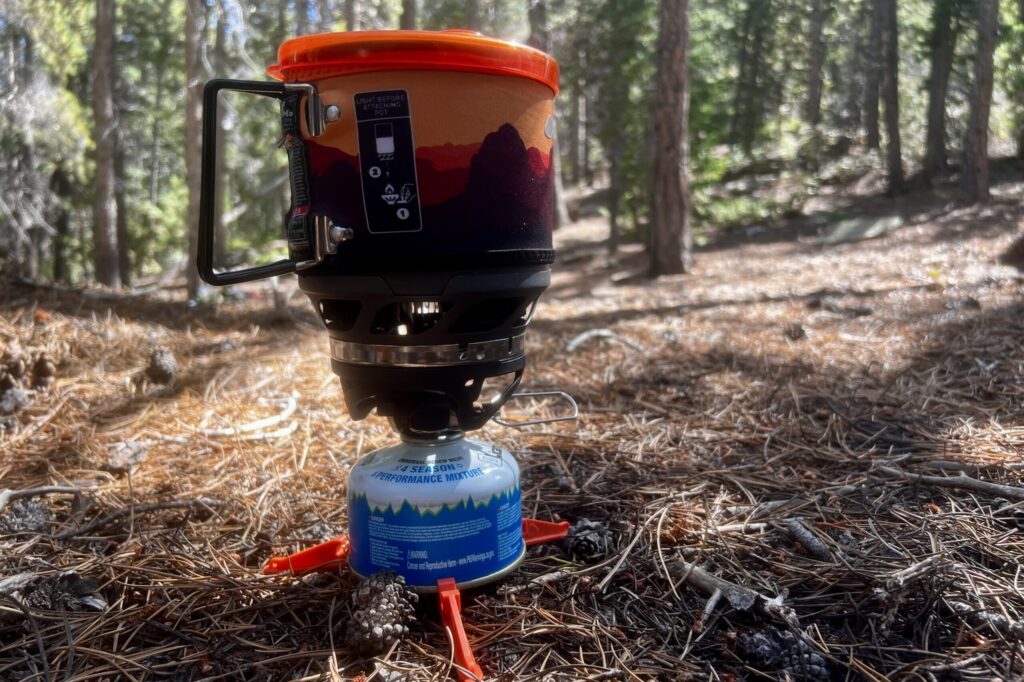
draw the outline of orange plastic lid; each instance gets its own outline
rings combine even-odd
[[[268,74],[275,79],[291,82],[378,71],[409,70],[435,70],[460,71],[525,77],[545,84],[557,94],[559,70],[556,60],[544,53],[528,46],[487,37],[471,31],[356,31],[308,35],[287,40],[278,49],[278,64],[269,67]]]

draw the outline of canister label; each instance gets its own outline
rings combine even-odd
[[[368,230],[373,233],[415,232],[422,229],[415,152],[408,95],[403,89],[387,91],[359,93],[354,96],[354,107],[357,124],[362,190]]]
[[[439,579],[449,577],[458,582],[467,582],[497,573],[516,561],[523,549],[520,490],[514,487],[484,500],[464,499],[453,505],[444,505],[439,509],[422,509],[404,500],[397,510],[391,505],[382,509],[371,504],[364,494],[350,497],[349,511],[352,567],[364,577],[382,569],[391,569],[402,575],[414,586],[434,586]]]

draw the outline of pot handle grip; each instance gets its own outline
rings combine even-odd
[[[309,209],[310,200],[308,159],[299,121],[302,96],[306,95],[307,129],[311,135],[319,135],[323,129],[323,109],[317,92],[313,85],[227,79],[212,79],[205,84],[203,98],[201,173],[197,265],[200,275],[208,284],[222,286],[289,273],[321,262],[320,238]],[[284,232],[288,242],[289,258],[251,268],[220,272],[214,271],[215,235],[214,223],[217,174],[216,141],[219,130],[217,114],[218,96],[221,91],[235,91],[274,98],[281,102],[282,144],[287,153],[290,188],[290,209],[285,216]]]

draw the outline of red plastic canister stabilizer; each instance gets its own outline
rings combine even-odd
[[[342,535],[333,539],[287,556],[271,558],[263,568],[263,573],[269,575],[284,573],[289,573],[297,575],[343,567],[347,565],[350,543],[347,535]]]
[[[286,40],[278,50],[278,63],[268,68],[268,76],[285,82],[309,81],[338,76],[379,71],[425,70],[470,72],[524,77],[543,83],[557,94],[559,71],[556,60],[544,53],[528,46],[487,37],[471,31],[358,31],[308,35]]]
[[[449,632],[452,641],[455,662],[460,668],[457,672],[458,682],[472,682],[483,679],[483,671],[477,662],[465,631],[461,615],[461,595],[453,578],[446,578],[438,581],[438,593],[439,603],[442,620]],[[476,677],[475,679],[463,671],[467,671]]]

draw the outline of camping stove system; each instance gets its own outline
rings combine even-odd
[[[362,457],[348,478],[349,535],[270,562],[265,571],[298,573],[347,566],[361,577],[392,569],[420,592],[437,592],[461,668],[480,676],[460,622],[458,590],[500,579],[518,566],[529,544],[563,538],[569,526],[521,518],[519,469],[509,451],[465,438],[464,433],[482,427],[516,394],[526,361],[524,335],[538,298],[549,284],[552,249],[554,101],[559,73],[555,60],[537,50],[465,32],[380,31],[313,35],[285,41],[269,74],[279,82],[212,80],[204,92],[202,182],[198,267],[205,281],[220,286],[294,271],[330,336],[331,365],[341,382],[350,416],[361,420],[372,411],[389,418],[403,442]],[[214,270],[214,209],[218,94],[231,90],[279,99],[283,146],[288,154],[291,206],[283,222],[290,258],[267,265],[228,273]]]

